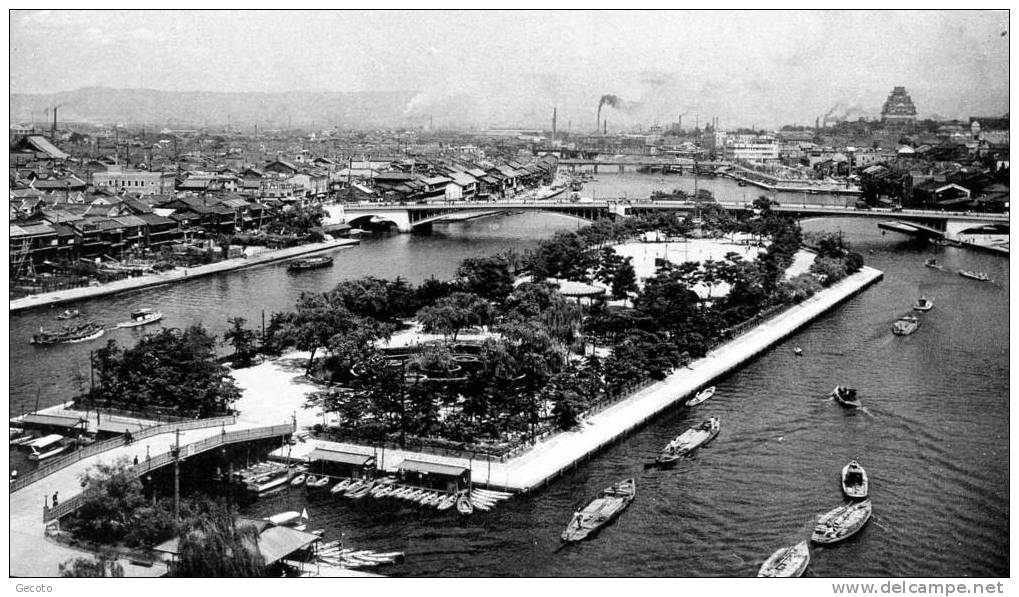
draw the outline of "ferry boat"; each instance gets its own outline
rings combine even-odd
[[[802,576],[808,565],[810,560],[808,541],[803,541],[793,546],[780,549],[773,553],[763,564],[757,575],[759,577],[784,578],[793,578]]]
[[[988,281],[991,279],[985,273],[962,270],[963,271],[959,271],[959,275],[967,278],[979,281]]]
[[[921,296],[914,305],[913,309],[917,311],[923,312],[927,312],[931,310],[934,305],[933,300],[925,297]]]
[[[143,308],[132,312],[130,321],[120,323],[116,326],[119,328],[124,328],[137,327],[157,322],[163,318],[163,313],[147,308]]]
[[[915,316],[909,315],[905,315],[896,321],[893,325],[893,333],[896,335],[909,335],[917,331],[919,325],[919,321]]]
[[[329,267],[333,265],[333,257],[319,256],[317,257],[313,257],[295,260],[288,265],[288,271],[301,271]]]
[[[718,417],[713,417],[696,427],[689,429],[671,441],[661,452],[656,459],[656,464],[671,464],[681,457],[706,444],[716,437],[720,428]]]
[[[77,343],[89,341],[96,339],[103,335],[105,330],[101,325],[95,322],[90,321],[82,324],[71,326],[66,326],[59,330],[47,330],[41,327],[38,334],[32,336],[30,343],[35,344],[44,345],[60,343]]]
[[[585,539],[621,514],[634,500],[636,492],[634,479],[630,478],[612,485],[600,492],[597,497],[579,511],[574,513],[573,517],[560,537],[565,542],[576,542]]]
[[[57,455],[65,451],[67,447],[63,442],[65,438],[61,435],[57,434],[52,434],[37,439],[25,445],[29,448],[31,452],[28,456],[29,460],[36,461],[40,461]]]
[[[835,508],[820,517],[812,534],[811,540],[820,544],[829,544],[839,542],[853,535],[861,529],[871,517],[872,511],[872,502],[868,499],[863,501],[855,502]]]

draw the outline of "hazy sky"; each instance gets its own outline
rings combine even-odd
[[[562,125],[571,120],[592,127],[599,96],[613,93],[625,101],[621,109],[606,109],[601,116],[616,124],[670,123],[685,112],[684,125],[718,116],[724,126],[808,123],[826,113],[875,116],[894,85],[906,86],[922,116],[960,117],[1008,112],[1008,14],[1004,12],[421,12],[247,12],[13,11],[10,18],[11,93],[47,93],[93,86],[197,91],[331,91],[408,90],[420,93],[406,106],[407,113],[440,111],[484,122],[541,122],[558,105]]]

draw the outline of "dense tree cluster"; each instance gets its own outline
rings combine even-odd
[[[87,395],[93,403],[133,410],[155,411],[190,417],[207,417],[226,413],[240,396],[240,391],[218,361],[215,353],[216,339],[199,324],[182,330],[175,328],[167,329],[145,336],[131,348],[123,349],[112,339],[106,346],[94,352],[92,358],[97,384]]]

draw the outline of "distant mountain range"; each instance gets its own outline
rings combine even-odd
[[[273,128],[277,127],[382,126],[427,124],[427,116],[416,113],[408,115],[407,106],[416,91],[251,93],[247,92],[175,92],[144,89],[117,89],[102,87],[90,87],[72,91],[49,94],[10,94],[10,123],[49,122],[52,118],[52,107],[58,106],[58,120],[102,124],[146,124],[154,127],[183,128],[211,125],[231,125],[240,129],[256,126]]]

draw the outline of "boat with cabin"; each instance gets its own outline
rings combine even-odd
[[[689,429],[675,438],[667,445],[662,450],[656,459],[656,464],[670,464],[714,439],[720,430],[720,423],[718,417],[713,417],[695,427]]]
[[[856,389],[840,385],[836,387],[830,395],[841,405],[852,408],[858,408],[862,407],[862,402],[858,399]]]
[[[929,299],[923,296],[921,296],[916,302],[913,307],[914,310],[922,312],[927,312],[931,310],[934,306],[933,299]]]
[[[971,279],[978,281],[989,281],[990,279],[988,275],[984,273],[980,272],[975,272],[964,270],[959,271],[959,275],[966,278]]]
[[[597,497],[590,502],[583,508],[575,513],[561,536],[563,542],[576,542],[587,538],[620,515],[635,499],[636,487],[634,479],[630,478],[610,486],[600,492]]]
[[[909,335],[915,332],[919,327],[919,320],[914,316],[910,315],[906,315],[899,318],[893,325],[892,332],[896,335]]]
[[[870,518],[872,513],[872,505],[870,499],[862,500],[838,507],[822,515],[816,524],[811,537],[812,542],[822,544],[832,544],[846,539],[858,532]]]
[[[286,468],[258,476],[250,479],[245,482],[245,488],[250,491],[260,494],[279,488],[285,487],[292,477],[293,472],[290,468]]]
[[[64,442],[64,436],[57,434],[52,434],[37,439],[24,445],[30,449],[28,459],[34,461],[40,461],[57,455],[66,451],[67,446]]]
[[[696,394],[695,397],[687,402],[687,406],[694,406],[699,404],[709,399],[715,394],[716,388],[714,385]]]
[[[41,327],[38,334],[34,334],[30,341],[33,344],[44,345],[60,343],[77,343],[89,341],[96,339],[103,335],[105,331],[102,325],[95,322],[90,321],[81,324],[63,327],[59,330],[48,330]]]
[[[780,549],[773,553],[762,565],[757,575],[759,577],[784,578],[793,578],[802,576],[809,564],[810,558],[809,545],[807,541],[803,541],[793,546]]]
[[[865,499],[868,495],[868,477],[863,467],[855,460],[851,460],[842,470],[841,479],[842,489],[846,496],[852,499]]]
[[[924,261],[925,268],[926,267],[934,269],[943,270],[943,266],[939,265],[935,258],[930,258]]]
[[[287,268],[288,271],[301,271],[328,267],[332,266],[334,260],[332,257],[324,256],[315,256],[317,257],[312,257],[295,260],[290,263]]]
[[[157,322],[163,318],[163,313],[147,308],[142,308],[134,311],[130,315],[130,320],[117,325],[118,328],[129,328],[142,326]]]

